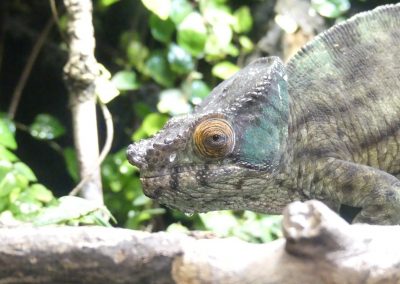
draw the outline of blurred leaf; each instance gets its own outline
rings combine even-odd
[[[291,34],[295,33],[298,29],[298,25],[295,19],[290,15],[282,15],[278,14],[279,15],[276,15],[274,21],[275,19],[276,24],[283,29],[286,33]]]
[[[143,194],[140,195],[134,199],[133,204],[135,206],[141,206],[151,203],[151,199],[147,197]]]
[[[9,173],[12,171],[13,167],[13,163],[12,163],[8,160],[1,160],[0,158],[0,183],[4,177]]]
[[[182,21],[178,27],[178,33],[177,38],[179,46],[180,46],[186,50],[194,56],[198,56],[202,53],[205,46],[206,41],[207,37],[207,32],[204,21],[200,14],[196,12],[192,12]]]
[[[15,154],[10,151],[5,147],[4,146],[0,145],[0,160],[14,161],[18,160],[18,158]]]
[[[200,104],[203,99],[208,96],[211,90],[210,89],[204,81],[200,80],[195,80],[191,82],[190,87],[190,101],[195,105],[196,105]]]
[[[78,161],[77,163],[76,153],[75,150],[69,147],[68,147],[63,150],[63,154],[67,169],[69,174],[75,182],[78,182],[79,180]]]
[[[136,116],[143,119],[144,117],[150,113],[151,113],[151,110],[149,105],[143,102],[140,102],[140,101],[136,103],[133,106],[134,111]]]
[[[224,80],[229,78],[234,74],[240,70],[240,68],[236,65],[228,61],[224,61],[215,65],[212,69],[212,74],[215,76]]]
[[[244,52],[247,53],[251,52],[253,50],[254,46],[253,42],[246,36],[240,36],[239,38],[239,42]]]
[[[167,227],[166,232],[173,233],[190,233],[190,230],[186,227],[179,223],[172,223]]]
[[[191,55],[185,50],[177,45],[176,44],[172,44],[169,46],[167,58],[172,70],[177,73],[180,74],[185,74],[189,72],[194,69],[194,62]]]
[[[15,175],[11,172],[9,172],[4,176],[0,182],[0,197],[3,197],[9,195],[14,188],[18,188],[18,181]]]
[[[120,0],[100,0],[100,5],[103,7],[107,7],[119,1]]]
[[[180,89],[169,89],[162,91],[160,94],[160,99],[158,104],[157,105],[157,109],[162,113],[169,113],[172,115],[177,115],[184,114],[188,113],[191,109],[191,107],[186,98]]]
[[[233,27],[236,33],[245,33],[250,31],[252,27],[253,23],[253,21],[249,7],[245,6],[242,6],[234,12],[235,21]]]
[[[158,113],[151,113],[145,117],[141,126],[132,136],[132,140],[135,141],[151,136],[158,132],[161,129],[168,119],[168,116]]]
[[[153,78],[156,82],[165,87],[169,87],[173,86],[175,80],[175,76],[172,71],[171,71],[166,58],[164,54],[160,52],[154,52],[146,62],[146,73]]]
[[[30,134],[34,137],[38,139],[45,140],[51,140],[61,136],[65,133],[65,129],[61,123],[54,117],[48,114],[40,114],[35,117],[34,121],[30,126]]]
[[[175,27],[172,21],[168,19],[164,20],[161,19],[155,15],[151,15],[150,18],[150,31],[154,38],[160,41],[165,43],[169,43],[171,40],[172,35]]]
[[[33,172],[27,165],[22,162],[18,162],[14,164],[14,168],[16,172],[24,176],[29,180],[27,181],[37,181],[37,179]]]
[[[170,17],[173,22],[177,25],[181,23],[185,17],[193,11],[193,7],[192,6],[188,0],[172,0],[172,4],[170,13]]]
[[[142,0],[142,2],[148,10],[152,11],[155,14],[160,18],[164,20],[168,18],[170,12],[171,6],[171,0]]]
[[[59,198],[59,202],[57,205],[50,207],[44,209],[39,216],[35,219],[34,223],[36,226],[40,226],[54,224],[81,224],[79,223],[101,225],[106,224],[109,226],[111,226],[107,220],[112,217],[108,210],[104,206],[100,205],[95,202],[87,200],[82,198],[70,196],[66,196]],[[98,220],[99,216],[102,216],[100,221]],[[93,218],[86,218],[90,216]],[[101,215],[97,214],[101,213]]]
[[[17,146],[12,129],[13,126],[9,120],[2,118],[0,118],[0,144],[8,148],[13,149],[13,150],[17,148]]]
[[[115,86],[118,90],[122,91],[135,90],[139,88],[140,84],[137,79],[136,74],[134,71],[120,71],[115,74],[114,75],[111,81]]]
[[[54,197],[51,191],[41,184],[34,184],[29,187],[28,191],[31,196],[37,200],[44,203],[47,203],[53,200],[55,198]]]
[[[351,5],[350,4],[349,0],[312,0],[311,3],[311,7],[314,9],[321,15],[328,18],[337,18],[348,11],[349,10]]]
[[[121,44],[123,49],[125,50],[128,61],[127,63],[136,67],[138,71],[143,71],[144,67],[145,61],[149,55],[149,49],[141,42],[139,37],[137,33],[126,32],[121,35]]]
[[[232,231],[234,227],[239,225],[237,219],[233,216],[232,212],[227,210],[222,210],[224,211],[219,211],[204,213],[199,214],[200,217],[206,228],[207,229],[212,231],[219,236],[229,236]]]

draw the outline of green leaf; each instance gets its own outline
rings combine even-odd
[[[5,176],[13,170],[13,163],[7,160],[1,160],[0,158],[0,182],[2,181]]]
[[[103,6],[104,8],[110,6],[115,3],[119,1],[120,0],[100,0],[100,4],[102,8]]]
[[[172,70],[177,73],[180,74],[185,74],[193,70],[194,68],[194,62],[191,55],[185,50],[179,46],[175,44],[171,44],[169,47],[167,57],[169,63]]]
[[[9,172],[4,176],[0,182],[0,197],[2,197],[6,196],[10,194],[12,190],[19,187],[18,182],[16,175],[12,172]]]
[[[190,92],[191,96],[190,97],[190,101],[195,105],[196,105],[200,104],[203,99],[209,95],[210,91],[210,89],[204,81],[200,80],[195,80],[191,82],[190,87]]]
[[[142,2],[146,8],[155,14],[160,18],[164,20],[168,18],[170,12],[171,6],[171,0],[142,0]]]
[[[161,19],[155,15],[151,15],[149,20],[150,24],[150,30],[153,37],[158,40],[164,43],[169,43],[171,40],[172,35],[175,27],[172,21],[168,19],[164,20]]]
[[[349,10],[351,5],[349,1],[350,0],[312,0],[311,3],[311,7],[314,9],[321,15],[328,18],[337,18],[348,11]]]
[[[187,15],[191,13],[193,11],[193,7],[192,6],[188,0],[172,0],[172,4],[170,12],[170,17],[173,22],[177,25],[181,23]]]
[[[215,65],[212,69],[212,74],[215,76],[224,80],[227,79],[241,69],[236,65],[228,61],[224,61]]]
[[[211,29],[211,33],[207,39],[205,49],[205,53],[207,54],[209,59],[215,60],[217,59],[221,59],[225,57],[233,35],[231,27],[225,22],[220,21],[215,23]]]
[[[61,136],[65,133],[65,129],[61,123],[54,117],[48,114],[40,114],[35,117],[34,122],[30,125],[29,130],[30,128],[30,134],[34,137],[41,140],[51,140]]]
[[[237,220],[233,215],[231,211],[226,210],[220,211],[204,213],[199,214],[202,221],[207,229],[212,231],[219,236],[229,236],[231,233],[234,227],[238,226],[239,224]]]
[[[38,183],[31,185],[28,190],[28,193],[35,199],[39,201],[44,203],[48,203],[54,199],[54,197],[51,191],[41,184],[36,184]]]
[[[15,154],[10,151],[5,147],[1,145],[0,146],[0,160],[5,160],[13,162],[18,160],[18,158]]]
[[[35,220],[35,225],[40,226],[52,224],[65,224],[70,223],[74,224],[87,223],[100,225],[104,222],[109,225],[108,219],[112,217],[109,211],[103,206],[91,201],[82,198],[69,196],[65,196],[58,199],[59,203],[55,206],[49,207],[43,210],[39,216]],[[100,213],[104,216],[101,222],[97,221],[98,215],[96,215]]]
[[[148,115],[147,115],[143,121],[141,126],[137,131],[136,130],[132,136],[132,140],[135,141],[151,136],[158,132],[161,129],[168,119],[168,116],[158,113],[152,113]]]
[[[239,42],[245,53],[249,53],[250,52],[254,49],[254,45],[252,41],[246,36],[240,36],[239,38]]]
[[[77,182],[79,181],[79,176],[78,163],[75,150],[69,147],[68,147],[63,150],[63,154],[66,165],[68,172],[74,181]]]
[[[149,55],[149,49],[142,43],[138,34],[131,32],[124,32],[121,36],[121,40],[120,38],[122,49],[125,50],[128,61],[127,63],[135,67],[140,71],[143,71],[145,62]]]
[[[13,131],[12,130],[13,125],[9,120],[2,118],[0,118],[0,144],[6,147],[11,149],[15,149],[17,148],[17,144],[15,140]]]
[[[173,72],[171,70],[168,64],[167,60],[165,56],[162,52],[159,52],[155,51],[146,62],[146,73],[153,78],[156,82],[165,87],[169,87],[173,86],[175,80],[175,76]]]
[[[201,15],[196,12],[192,12],[184,19],[178,27],[178,31],[177,40],[179,45],[190,53],[194,56],[199,56],[203,52],[205,45],[207,37],[207,32],[205,24],[203,19]]]
[[[188,113],[191,109],[191,107],[187,99],[184,95],[180,89],[169,89],[162,91],[160,94],[160,99],[158,104],[157,105],[157,109],[162,113],[169,113],[172,115],[177,115],[184,114]]]
[[[245,33],[251,30],[253,23],[253,21],[249,7],[245,6],[243,6],[236,10],[234,14],[235,20],[233,27],[235,32],[238,33]]]
[[[18,162],[14,164],[14,168],[15,172],[16,172],[21,175],[27,178],[28,181],[37,181],[37,179],[34,173],[33,172],[25,163],[21,162]]]
[[[115,86],[118,90],[122,91],[135,90],[139,88],[140,84],[137,79],[136,74],[134,71],[120,71],[116,73],[115,73],[111,81]]]

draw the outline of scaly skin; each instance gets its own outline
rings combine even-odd
[[[400,4],[378,8],[371,12],[363,13],[327,31],[308,44],[284,67],[277,57],[259,59],[216,87],[211,94],[192,114],[182,118],[174,118],[154,137],[129,146],[127,154],[129,161],[140,168],[144,192],[149,196],[172,207],[189,212],[200,212],[223,209],[248,209],[260,212],[279,213],[286,204],[295,200],[320,199],[336,211],[343,205],[359,208],[360,212],[355,217],[354,222],[364,222],[381,224],[400,224],[400,101]],[[202,123],[209,123],[209,118],[227,121],[234,131],[232,150],[224,156],[210,158],[200,153],[193,137],[196,128]]]

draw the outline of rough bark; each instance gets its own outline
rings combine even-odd
[[[174,283],[332,283],[398,283],[400,279],[400,248],[397,244],[400,237],[400,226],[388,226],[349,225],[317,200],[304,203],[296,202],[290,205],[284,213],[283,227],[286,240],[282,239],[268,244],[251,244],[235,239],[197,239],[183,234],[161,233],[147,233],[123,229],[92,227],[26,228],[0,229],[0,283]]]
[[[72,112],[73,124],[74,140],[80,172],[80,177],[85,181],[80,185],[81,189],[81,195],[85,198],[103,203],[103,198],[101,184],[99,161],[99,154],[96,109],[95,82],[96,78],[99,74],[98,65],[94,55],[95,42],[94,33],[92,22],[92,0],[64,0],[64,3],[68,17],[68,26],[67,31],[69,39],[69,59],[64,69],[66,81],[70,94],[70,103]]]

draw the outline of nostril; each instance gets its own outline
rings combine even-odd
[[[136,166],[140,168],[142,168],[146,166],[146,162],[145,160],[142,152],[137,144],[130,144],[127,149],[126,154],[128,160],[131,164]]]

